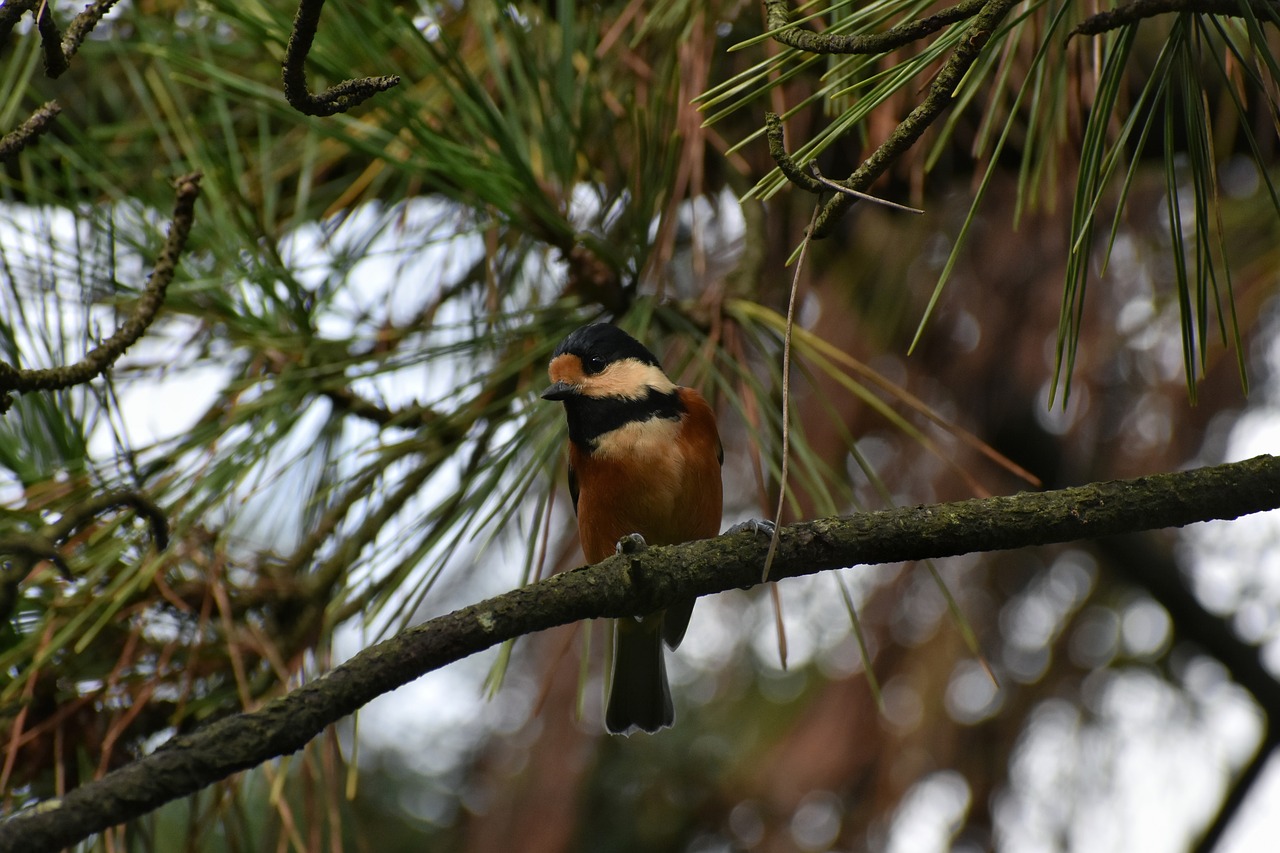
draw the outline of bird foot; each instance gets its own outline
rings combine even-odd
[[[617,542],[615,548],[616,554],[634,554],[643,550],[648,547],[646,541],[642,535],[638,533],[630,533],[620,538]]]
[[[727,530],[725,535],[728,535],[750,531],[754,533],[772,537],[775,530],[775,525],[772,521],[765,519],[752,519],[736,524]]]

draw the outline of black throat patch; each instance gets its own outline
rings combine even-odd
[[[616,397],[572,397],[564,401],[570,441],[587,450],[594,449],[600,437],[630,423],[641,423],[658,418],[678,421],[686,409],[677,392],[663,393],[649,388],[647,395],[641,398],[631,399]]]

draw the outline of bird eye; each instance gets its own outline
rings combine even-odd
[[[601,355],[591,355],[586,358],[584,363],[585,371],[589,374],[597,374],[604,370],[607,365],[606,361]]]

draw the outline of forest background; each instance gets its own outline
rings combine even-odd
[[[1063,0],[831,3],[348,3],[5,0],[0,9],[0,553],[0,790],[0,849],[221,850],[1261,850],[1276,833],[1280,562],[1274,516],[1167,529],[1280,506],[1280,468],[1270,459],[1220,467],[1276,446],[1280,213],[1280,7],[1272,0],[1138,0],[1112,8]],[[726,523],[784,508],[774,585],[757,585],[767,543],[740,537],[557,575],[581,563],[565,487],[562,413],[537,399],[551,349],[572,327],[601,318],[624,324],[718,407],[725,445]],[[701,600],[687,641],[670,662],[680,722],[658,737],[607,738],[600,718],[603,616],[638,612],[684,593],[726,591]],[[1029,500],[893,510],[1025,491]]]

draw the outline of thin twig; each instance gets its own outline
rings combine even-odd
[[[974,17],[987,0],[966,0],[926,18],[897,25],[882,33],[848,35],[816,32],[799,26],[791,26],[787,0],[764,0],[766,23],[774,40],[791,47],[811,53],[826,54],[876,54],[885,53],[927,37],[949,25]]]
[[[96,0],[84,8],[69,24],[61,42],[61,47],[65,57],[69,58],[77,52],[85,39],[101,20],[116,4],[119,0]]]
[[[364,419],[384,427],[399,427],[407,429],[422,428],[434,429],[446,427],[446,418],[430,407],[416,402],[401,409],[390,409],[361,396],[347,387],[323,389],[320,393],[330,401],[334,410]]]
[[[1166,14],[1185,12],[1208,15],[1243,17],[1251,13],[1260,21],[1280,25],[1277,20],[1277,4],[1272,0],[1137,0],[1129,4],[1094,14],[1077,25],[1067,36],[1068,42],[1074,35],[1099,35],[1142,20]]]
[[[66,71],[69,66],[68,59],[61,47],[61,33],[53,19],[50,0],[42,0],[36,15],[38,33],[39,31],[46,75],[52,78],[56,78]]]
[[[35,110],[23,123],[0,139],[0,160],[6,160],[15,156],[48,130],[54,120],[61,112],[62,108],[57,102],[50,100]]]
[[[168,285],[172,282],[194,220],[194,206],[199,193],[200,172],[194,172],[176,180],[177,194],[168,237],[155,263],[148,283],[137,302],[132,315],[104,342],[89,352],[77,363],[54,368],[20,370],[0,360],[0,415],[7,411],[11,402],[10,392],[26,392],[67,388],[87,382],[109,369],[120,356],[143,335],[155,319],[164,301]]]
[[[0,5],[0,40],[6,39],[23,14],[36,8],[38,0],[5,0]]]
[[[36,533],[23,536],[16,536],[0,539],[0,555],[20,558],[18,563],[4,570],[4,574],[9,574],[17,581],[21,581],[23,576],[40,561],[44,560],[54,565],[65,579],[71,579],[73,576],[69,567],[59,552],[55,543],[50,537]],[[0,614],[0,617],[7,617],[7,614]]]
[[[1247,796],[1252,791],[1280,747],[1280,740],[1275,733],[1280,725],[1280,721],[1269,715],[1266,722],[1267,728],[1255,754],[1240,774],[1232,783],[1222,804],[1210,825],[1192,849],[1192,853],[1212,853],[1217,849],[1223,835],[1237,815]]]
[[[60,32],[53,18],[51,0],[42,0],[36,14],[37,26],[40,35],[46,73],[50,78],[57,78],[69,68],[69,60],[78,50],[88,35],[119,0],[96,0],[88,5],[71,22],[65,35]]]
[[[324,0],[301,0],[286,48],[283,66],[283,82],[286,99],[294,108],[307,115],[328,116],[349,110],[376,94],[400,84],[400,77],[396,75],[350,79],[329,88],[316,95],[309,90],[306,79],[305,63],[316,34]]]
[[[128,508],[147,521],[151,529],[152,538],[158,551],[167,548],[169,540],[168,521],[163,511],[149,497],[132,490],[117,490],[101,494],[63,510],[59,520],[46,526],[42,534],[52,541],[61,542],[67,540],[76,531],[105,513],[117,509]]]
[[[7,620],[17,602],[19,585],[42,559],[52,564],[66,581],[72,580],[74,575],[59,550],[59,545],[67,540],[74,532],[105,512],[122,507],[129,507],[149,522],[153,540],[158,550],[166,549],[169,537],[167,519],[157,505],[145,496],[133,491],[122,490],[102,494],[63,510],[58,520],[32,532],[0,539],[0,557],[14,558],[10,566],[0,560],[0,622]]]
[[[770,155],[779,169],[788,180],[800,187],[814,193],[821,193],[824,186],[808,171],[799,165],[787,151],[785,147],[784,127],[780,116],[774,112],[767,112],[765,116],[766,136]]]
[[[953,102],[957,86],[980,54],[993,33],[1019,0],[986,0],[958,42],[954,51],[940,69],[930,86],[926,98],[903,119],[885,141],[879,145],[842,184],[852,189],[864,189],[869,186],[920,139],[925,132]],[[836,224],[856,199],[850,195],[841,192],[831,199],[822,210],[812,233],[813,238],[820,239],[830,235]]]

